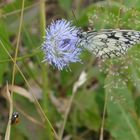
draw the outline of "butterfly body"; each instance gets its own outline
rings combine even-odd
[[[84,32],[81,32],[79,39],[80,37],[79,45],[82,46],[98,57],[101,58],[112,58],[117,56],[121,56],[125,54],[130,47],[135,45],[136,44],[140,43],[140,31],[130,30],[102,30],[98,32],[94,31]]]

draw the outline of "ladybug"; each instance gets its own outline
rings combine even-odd
[[[11,124],[15,124],[19,123],[19,113],[17,112],[13,112],[12,115],[11,120]]]

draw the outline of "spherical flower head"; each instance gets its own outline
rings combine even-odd
[[[60,70],[61,70],[69,66],[70,63],[80,62],[81,61],[79,57],[79,56],[81,52],[81,48],[78,48],[77,45],[78,39],[78,35],[79,29],[72,25],[72,23],[67,21],[63,19],[62,20],[58,20],[54,22],[52,22],[50,26],[47,28],[46,33],[46,34],[42,49],[45,55],[43,62],[44,61],[48,61],[49,64],[53,65],[59,69]]]

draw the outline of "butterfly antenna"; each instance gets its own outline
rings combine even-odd
[[[75,15],[74,9],[72,9],[72,14],[75,20],[77,25],[79,26],[78,20],[77,19]]]
[[[72,9],[72,14],[75,20],[78,27],[80,27],[77,19],[75,15],[74,9]],[[82,30],[83,29],[79,28],[78,36],[80,36]]]

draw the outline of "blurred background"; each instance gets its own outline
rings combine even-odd
[[[8,90],[13,92],[13,110],[19,113],[19,123],[11,125],[11,140],[54,140],[56,138],[52,131],[50,126],[40,111],[40,109],[33,97],[33,94],[40,104],[45,115],[49,120],[58,135],[62,133],[62,127],[66,118],[64,114],[68,110],[68,106],[71,98],[73,96],[72,102],[63,132],[63,140],[139,140],[140,138],[140,45],[137,45],[130,49],[126,55],[122,57],[104,61],[96,59],[96,57],[85,50],[81,56],[83,63],[70,64],[71,71],[63,70],[64,71],[59,71],[46,63],[42,63],[43,57],[43,52],[41,51],[41,47],[45,33],[45,28],[54,20],[63,18],[68,20],[72,20],[74,25],[81,28],[86,31],[89,30],[112,29],[119,29],[140,30],[140,0],[56,0],[25,0],[24,7],[22,9],[23,0],[0,0],[0,140],[4,140],[8,120],[9,110],[9,102],[5,94],[6,94],[5,89],[8,82]],[[18,54],[16,58],[18,67],[15,68],[14,83],[12,87],[13,75],[13,60],[16,50],[17,42],[19,42]],[[84,82],[75,89],[77,89],[75,94],[72,92],[76,82],[81,83],[77,80],[84,74]],[[101,139],[101,129],[104,121],[103,139]],[[19,39],[19,26],[22,22],[22,26]],[[23,9],[23,21],[21,19],[21,12]]]

